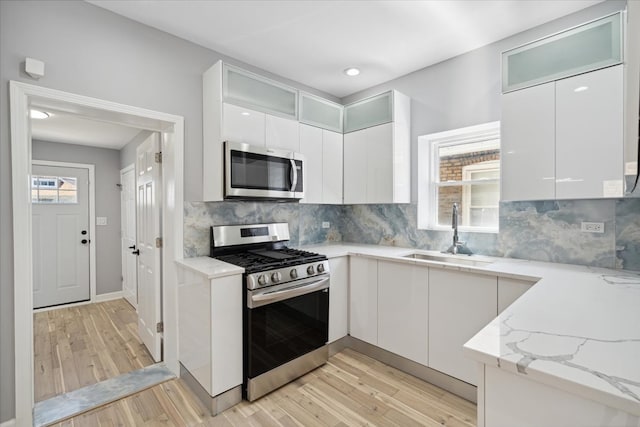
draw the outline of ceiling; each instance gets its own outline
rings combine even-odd
[[[32,139],[54,142],[73,144],[120,150],[137,135],[141,132],[141,128],[135,128],[87,118],[74,113],[55,110],[48,108],[38,108],[50,114],[50,118],[42,119],[31,119]]]
[[[485,45],[600,2],[601,0],[530,0],[526,1],[486,0],[373,1],[361,0],[340,1],[314,0],[301,1],[243,0],[196,1],[192,0],[86,0],[90,3],[271,72],[326,92],[340,98],[366,88],[382,83]],[[358,77],[347,77],[342,70],[353,66],[362,68]]]

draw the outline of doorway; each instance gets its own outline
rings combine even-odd
[[[13,232],[21,239],[14,239],[14,303],[15,321],[16,377],[21,379],[16,385],[16,420],[19,425],[31,425],[33,418],[32,410],[34,401],[33,388],[33,272],[31,208],[30,191],[31,164],[30,123],[27,113],[32,106],[51,107],[64,111],[73,112],[99,120],[128,125],[159,132],[164,160],[162,182],[163,194],[161,199],[163,211],[160,225],[165,243],[162,253],[162,275],[164,282],[162,301],[162,310],[165,315],[164,322],[165,363],[172,372],[178,375],[176,328],[176,290],[177,278],[173,260],[182,257],[183,143],[183,117],[176,116],[138,108],[12,81],[10,85],[13,203]]]

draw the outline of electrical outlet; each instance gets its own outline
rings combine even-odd
[[[582,222],[581,225],[581,232],[598,233],[604,233],[604,223],[600,222]]]
[[[330,228],[330,222],[325,221],[323,222],[322,223],[322,228]]]

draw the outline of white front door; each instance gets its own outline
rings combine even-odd
[[[160,152],[159,134],[155,133],[137,147],[136,174],[137,225],[138,277],[138,304],[139,334],[155,361],[161,361],[161,335],[157,330],[157,326],[161,321],[161,196],[161,164],[156,162],[156,153]]]
[[[33,164],[32,169],[31,195],[32,201],[33,259],[33,294],[34,308],[38,308],[81,301],[90,300],[90,284],[89,261],[90,248],[89,221],[89,171],[85,168],[46,166]]]
[[[123,296],[134,308],[137,308],[137,256],[132,252],[136,250],[136,199],[135,168],[133,164],[131,166],[122,170],[120,174],[121,194],[121,240]]]

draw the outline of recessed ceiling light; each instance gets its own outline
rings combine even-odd
[[[360,74],[360,69],[353,67],[349,67],[344,70],[344,73],[348,76],[356,76]]]
[[[33,109],[31,109],[30,112],[30,117],[33,119],[45,119],[50,117],[50,114],[39,110]]]

